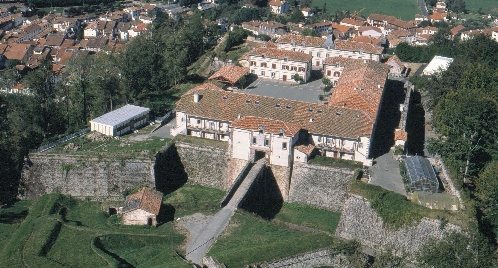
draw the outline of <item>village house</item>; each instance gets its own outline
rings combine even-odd
[[[272,13],[280,15],[283,14],[287,13],[290,11],[290,7],[288,2],[285,0],[272,0],[269,2],[269,6]]]
[[[339,79],[346,65],[357,62],[364,62],[365,60],[349,58],[341,57],[328,57],[323,60],[323,76],[329,79],[334,87],[336,86]]]
[[[383,38],[382,39],[365,36],[358,36],[353,38],[352,37],[351,41],[358,42],[366,43],[381,47],[385,46],[386,44],[386,40],[387,39]]]
[[[328,33],[329,29],[331,29],[333,23],[329,21],[321,21],[323,22],[318,22],[313,24],[305,25],[302,27],[304,28],[312,30],[320,34],[327,33]]]
[[[348,18],[344,18],[340,23],[340,25],[342,25],[350,27],[357,31],[361,26],[365,26],[366,25],[366,21],[354,20],[356,19]]]
[[[460,35],[464,30],[466,28],[462,25],[458,25],[454,27],[450,30],[452,37],[452,39],[455,40],[460,37]]]
[[[301,52],[277,49],[262,47],[251,50],[247,53],[249,60],[249,64],[250,72],[257,75],[259,77],[285,81],[294,81],[294,76],[297,74],[302,81],[306,82],[310,78],[311,70],[311,62],[312,56]]]
[[[382,27],[388,32],[395,30],[399,30],[399,29],[407,31],[413,34],[415,34],[415,30],[418,29],[416,25],[410,22],[407,22],[392,16],[383,15],[379,14],[371,14],[367,19],[367,21],[371,26]]]
[[[422,35],[434,35],[438,30],[438,28],[437,27],[427,26],[423,28],[417,28],[416,30],[416,34],[417,36]]]
[[[152,189],[148,187],[144,187],[136,193],[126,196],[125,205],[120,209],[120,213],[122,213],[122,221],[124,225],[145,225],[156,226],[158,222],[157,221],[157,216],[159,215],[162,202],[163,195],[159,192]]]
[[[447,13],[443,13],[433,12],[433,14],[429,15],[429,18],[432,23],[446,21],[448,21],[448,15]]]
[[[404,76],[406,76],[407,68],[407,66],[395,55],[391,56],[386,62],[386,64],[390,66],[390,75],[399,77]]]
[[[30,44],[12,44],[6,49],[4,53],[4,57],[9,60],[17,60],[21,62],[21,63],[25,63],[33,53],[33,46]]]
[[[267,35],[271,37],[278,37],[287,33],[287,27],[283,24],[277,22],[271,21],[265,22],[257,20],[256,21],[252,20],[254,21],[244,22],[241,25],[242,28],[252,32],[255,35],[263,34]]]
[[[305,7],[301,9],[301,11],[304,17],[306,18],[312,16],[313,16],[313,14],[312,9],[308,7]]]
[[[362,36],[374,37],[379,38],[383,36],[383,32],[382,31],[379,27],[369,26],[361,26],[363,27],[359,27],[358,32],[359,35]]]
[[[370,145],[375,134],[376,122],[383,96],[385,83],[389,69],[387,65],[372,61],[366,63],[360,61],[346,66],[328,104],[313,103],[228,91],[222,89],[212,84],[206,84],[195,87],[183,95],[176,105],[176,127],[171,131],[173,136],[180,134],[212,139],[230,141],[231,157],[246,160],[256,160],[264,157],[268,159],[270,164],[288,167],[295,161],[304,162],[314,152],[330,157],[359,161],[371,166]]]
[[[414,20],[416,24],[418,24],[422,23],[422,22],[427,20],[427,17],[419,14],[416,14]]]
[[[321,70],[323,60],[328,57],[333,57],[337,56],[380,61],[383,50],[383,48],[370,44],[344,40],[339,40],[333,41],[332,35],[330,35],[325,38],[297,35],[283,35],[275,41],[279,49],[302,52],[313,56],[313,66]]]

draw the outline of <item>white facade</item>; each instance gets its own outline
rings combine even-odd
[[[84,29],[84,38],[86,38],[97,37],[99,32],[95,29],[91,28],[88,28]]]
[[[89,122],[91,131],[96,131],[108,136],[120,136],[129,132],[147,123],[148,123],[150,109],[132,105],[127,105],[94,119]]]
[[[291,60],[279,59],[266,57],[250,56],[249,64],[250,72],[259,76],[260,77],[278,80],[283,81],[294,81],[293,78],[296,73],[300,76],[302,80],[306,82],[309,78],[311,73],[311,60],[306,62],[295,61]]]
[[[137,209],[124,213],[123,214],[122,220],[124,225],[151,225],[155,226],[157,224],[156,219],[156,215],[153,214],[141,209]]]
[[[453,61],[453,58],[444,57],[440,56],[435,56],[423,71],[423,75],[431,75],[435,73],[437,73],[441,71],[445,71]]]

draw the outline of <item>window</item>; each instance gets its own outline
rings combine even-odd
[[[255,61],[251,61],[251,66],[257,66],[256,62]]]
[[[317,138],[318,142],[320,142],[322,141],[322,137],[320,136],[318,136],[318,140]]]
[[[331,70],[327,70],[327,76],[331,76]]]
[[[184,118],[182,116],[181,118],[181,122],[184,122]]]
[[[303,67],[299,67],[299,72],[305,72],[305,68]]]
[[[261,71],[261,75],[264,76],[265,75],[265,71]]]
[[[255,74],[255,70],[251,70],[251,73],[254,74]]]
[[[309,55],[312,55],[312,51],[309,51]]]
[[[216,123],[212,122],[210,124],[210,129],[214,130],[215,128],[215,124]]]
[[[282,65],[282,69],[285,70],[289,70],[289,66],[287,65]]]
[[[334,77],[339,77],[340,76],[340,72],[336,71],[335,73],[334,71]]]
[[[199,119],[197,119],[197,124],[201,124],[201,120]]]
[[[253,137],[253,139],[252,143],[255,144],[256,144],[256,137]]]
[[[295,66],[291,66],[291,70],[293,71],[297,71],[297,67]]]
[[[269,144],[269,140],[267,137],[264,142],[264,146],[268,146]]]
[[[330,57],[330,54],[328,53],[327,52],[326,57]]]
[[[287,142],[283,142],[282,144],[282,148],[283,150],[287,150]]]
[[[273,63],[272,65],[272,69],[276,69],[276,64]]]
[[[316,55],[317,57],[321,57],[321,53],[319,52],[317,52]]]
[[[271,74],[271,77],[275,77],[275,73],[273,71]]]
[[[267,67],[267,63],[265,62],[264,62],[259,65],[262,67]]]

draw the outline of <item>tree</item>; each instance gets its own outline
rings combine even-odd
[[[472,267],[493,267],[493,263],[495,260],[493,249],[486,240],[486,239],[476,232],[471,231],[468,234],[464,233],[453,232],[448,235],[442,240],[433,239],[427,242],[416,255],[416,258],[419,264],[423,267],[431,267],[440,268],[453,267],[457,268]]]
[[[299,8],[295,8],[292,13],[289,20],[290,21],[294,23],[304,22],[303,21],[305,20],[304,16],[302,12]]]
[[[320,35],[317,32],[311,29],[305,28],[304,30],[303,28],[302,35],[307,36],[312,36],[317,37]]]
[[[462,171],[464,176],[464,183],[467,176],[475,176],[491,158],[496,152],[495,140],[497,140],[498,132],[495,127],[498,123],[498,106],[496,101],[480,91],[476,90],[459,90],[450,93],[443,99],[438,104],[435,110],[433,121],[436,127],[437,132],[445,137],[437,140],[431,140],[430,145],[428,149],[433,153],[437,153],[451,158]]]
[[[301,78],[298,73],[295,73],[292,77],[295,82],[297,82],[301,81]]]
[[[478,178],[474,180],[476,188],[474,193],[478,201],[477,205],[482,212],[484,216],[483,221],[490,225],[495,237],[498,237],[498,161],[494,160],[486,165],[484,171],[480,174]]]

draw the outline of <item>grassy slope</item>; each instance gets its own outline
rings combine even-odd
[[[192,214],[196,212],[200,212],[209,214],[217,212],[220,208],[219,203],[226,193],[220,190],[196,185],[187,184],[174,192],[167,195],[163,198],[163,203],[171,205],[176,208],[175,217],[177,217]]]
[[[0,209],[0,241],[8,241],[13,234],[19,227],[23,219],[27,216],[29,208],[31,204],[31,201],[20,201],[9,207]],[[0,243],[0,253],[1,253],[6,244],[7,243]]]
[[[469,220],[464,212],[458,211],[433,210],[408,201],[405,196],[386,190],[381,187],[365,183],[358,181],[354,181],[351,185],[350,190],[351,192],[362,196],[371,201],[373,208],[383,220],[387,224],[396,228],[398,228],[404,225],[409,225],[419,221],[424,217],[435,219],[445,219],[449,222],[464,227],[468,226]]]
[[[313,0],[312,6],[316,6],[322,8],[325,2],[327,5],[327,9],[329,13],[335,13],[336,10],[348,10],[352,13],[356,10],[360,10],[366,8],[358,15],[368,17],[372,13],[376,13],[395,16],[407,21],[413,20],[415,14],[420,14],[420,11],[418,7],[417,0],[364,0],[335,1],[326,0]]]
[[[334,234],[338,224],[340,217],[340,213],[328,211],[308,206],[292,203],[284,203],[280,211],[276,216],[275,219],[286,222],[317,229],[325,231]]]
[[[471,0],[469,1],[465,1],[466,5],[466,7],[468,10],[476,12],[481,8],[485,11],[486,10],[494,9],[498,8],[498,2],[495,0]]]
[[[244,213],[236,213],[232,219],[228,227],[217,240],[208,253],[208,256],[212,256],[229,267],[243,267],[248,264],[278,259],[332,245],[334,241],[333,238],[326,235],[300,232],[291,230],[277,226],[266,221]]]

